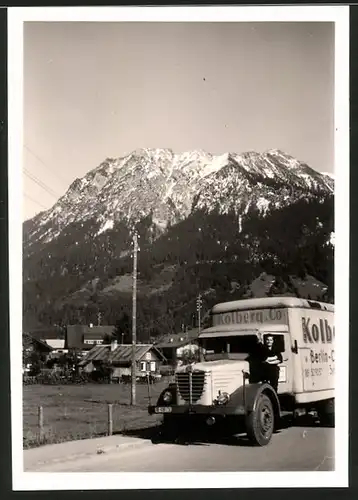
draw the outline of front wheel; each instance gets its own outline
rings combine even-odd
[[[273,406],[269,397],[262,393],[258,401],[255,409],[249,413],[246,419],[246,431],[249,439],[255,446],[266,446],[271,440],[275,425],[275,420]]]
[[[158,432],[155,438],[155,442],[165,442],[174,443],[179,440],[181,434],[183,429],[183,422],[175,416],[168,415],[164,415],[162,423],[158,428]]]

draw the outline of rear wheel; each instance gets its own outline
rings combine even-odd
[[[325,401],[324,401],[317,407],[317,411],[321,426],[325,426],[334,427],[335,423],[335,416],[334,409],[335,411],[334,399],[330,399]]]
[[[262,394],[259,398],[255,409],[249,413],[246,419],[246,431],[249,439],[255,446],[265,446],[270,442],[275,426],[275,419],[273,406],[269,397],[264,394]]]

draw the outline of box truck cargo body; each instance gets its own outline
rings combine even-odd
[[[280,416],[283,411],[294,411],[299,408],[317,410],[322,422],[332,421],[334,413],[334,379],[335,365],[334,342],[335,336],[334,305],[290,297],[240,300],[218,304],[211,310],[211,327],[202,330],[198,340],[202,359],[194,363],[178,367],[175,376],[175,381],[160,396],[156,405],[149,407],[149,413],[163,413],[167,423],[192,420],[202,416],[204,422],[215,424],[228,417],[244,426],[249,436],[256,444],[263,445],[270,441],[274,429],[280,423]],[[273,337],[275,348],[281,353],[282,361],[279,365],[279,377],[277,393],[267,381],[254,378],[256,346],[264,342],[267,336]]]

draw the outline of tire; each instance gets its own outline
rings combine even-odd
[[[252,444],[256,446],[265,446],[270,442],[275,428],[275,417],[272,403],[269,397],[264,394],[261,394],[257,403],[255,410],[249,413],[246,420],[246,429],[247,435]]]
[[[330,399],[328,400],[323,402],[318,406],[317,411],[321,426],[334,427],[335,425],[335,415],[334,411],[335,407],[334,403],[334,399]]]
[[[168,415],[164,415],[162,423],[158,429],[158,433],[156,437],[157,442],[175,442],[178,437],[179,429],[178,422],[176,418]]]

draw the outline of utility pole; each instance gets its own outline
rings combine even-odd
[[[202,297],[200,293],[199,294],[196,301],[197,306],[198,318],[198,332],[200,335],[201,323],[201,315],[202,301]]]
[[[137,264],[138,242],[138,234],[136,228],[133,233],[133,295],[132,318],[132,349],[131,372],[131,405],[136,405],[136,311],[137,289]]]

